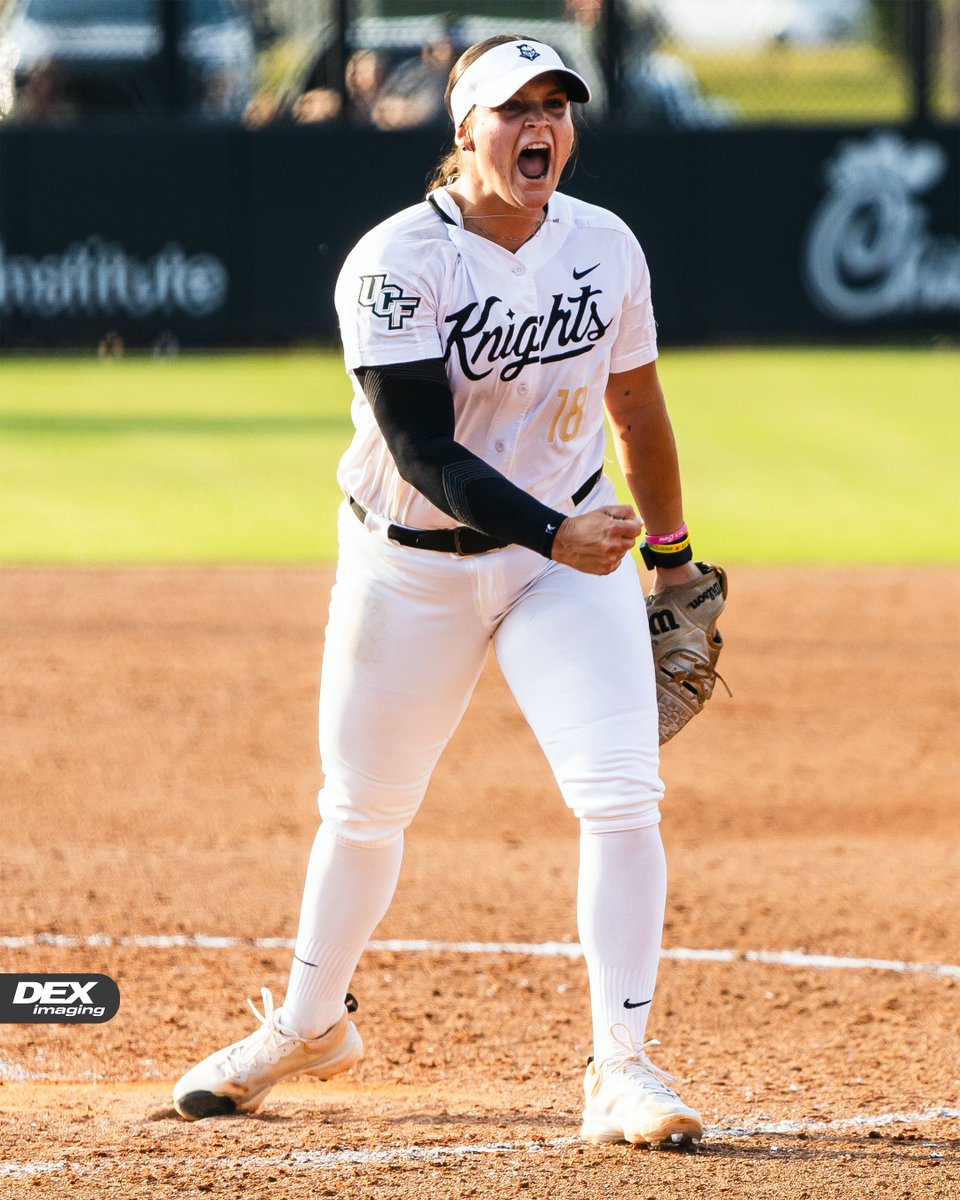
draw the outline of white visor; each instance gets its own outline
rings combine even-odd
[[[458,130],[471,109],[477,105],[490,108],[499,106],[531,80],[546,73],[556,72],[562,75],[569,100],[586,103],[591,97],[590,88],[582,76],[566,67],[555,50],[545,44],[532,41],[514,41],[496,46],[485,52],[465,70],[452,90],[450,98],[454,129]]]

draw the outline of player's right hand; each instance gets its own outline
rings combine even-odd
[[[632,508],[626,505],[610,505],[580,515],[568,517],[561,523],[554,540],[551,555],[554,560],[586,573],[601,575],[612,573],[635,544],[642,531],[642,523]]]

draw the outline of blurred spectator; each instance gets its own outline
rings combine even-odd
[[[679,58],[660,52],[651,52],[641,58],[628,60],[624,65],[619,110],[624,115],[639,116],[652,123],[662,123],[673,129],[713,128],[727,126],[736,118],[736,107],[722,98],[706,97],[701,93],[694,70]]]
[[[594,29],[599,22],[603,0],[564,0],[564,19],[574,19],[586,29]]]
[[[376,128],[387,130],[403,129],[446,120],[444,92],[451,67],[459,52],[449,32],[433,43],[424,46],[419,59],[412,59],[400,64],[386,80],[372,108],[371,119]]]
[[[275,93],[265,89],[256,93],[244,112],[244,122],[248,128],[260,128],[280,119],[290,119],[299,124],[316,124],[329,122],[341,118],[343,107],[339,92],[333,87],[320,85],[308,88],[295,97],[292,103],[280,101]],[[370,124],[372,111],[385,75],[384,60],[379,52],[369,49],[356,50],[348,61],[345,73],[345,86],[347,93],[346,118],[355,124]]]
[[[339,117],[341,112],[341,97],[334,89],[325,87],[310,89],[301,94],[294,102],[291,111],[292,119],[299,124],[310,124],[327,122]]]
[[[243,115],[243,123],[247,128],[256,129],[272,123],[279,116],[279,106],[275,93],[269,90],[264,89],[255,92],[245,108]]]
[[[615,115],[638,119],[646,124],[676,129],[717,127],[729,124],[735,116],[735,107],[724,100],[703,97],[693,69],[680,59],[657,49],[665,30],[657,6],[649,0],[620,0],[606,18],[614,24],[605,28],[602,21],[605,0],[564,0],[564,13],[588,31],[598,57],[610,53],[611,109]]]
[[[17,119],[34,122],[58,123],[72,120],[80,113],[76,101],[69,95],[67,77],[60,66],[47,58],[37,63],[30,71],[23,85],[15,111]]]
[[[349,98],[349,109],[351,118],[358,123],[365,124],[372,123],[374,107],[383,86],[386,75],[386,68],[383,56],[377,51],[370,49],[356,50],[347,63],[345,83]]]
[[[370,49],[361,49],[353,53],[347,63],[345,71],[345,86],[347,94],[347,116],[350,121],[359,124],[370,124],[385,75],[383,60],[379,53]],[[293,103],[292,112],[293,119],[299,123],[314,123],[327,121],[340,117],[342,108],[341,98],[338,92],[329,87],[316,87],[305,92]]]

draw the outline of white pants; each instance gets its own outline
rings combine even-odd
[[[343,840],[374,845],[395,838],[415,817],[438,759],[466,709],[492,641],[505,678],[546,755],[567,806],[594,832],[616,832],[658,824],[663,787],[660,778],[656,695],[646,617],[637,571],[629,555],[611,576],[590,576],[516,546],[466,558],[405,547],[389,541],[383,528],[366,528],[345,503],[340,512],[340,555],[326,635],[320,699],[320,749],[325,781],[318,801],[323,822]],[[589,505],[613,500],[613,488],[604,478]]]

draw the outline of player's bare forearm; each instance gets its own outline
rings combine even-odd
[[[651,533],[667,533],[679,528],[683,518],[680,476],[676,446],[655,364],[651,363],[630,371],[610,375],[605,396],[605,401],[611,424],[616,452],[628,486],[647,530]]]
[[[616,452],[628,486],[647,530],[651,533],[667,533],[679,528],[683,520],[682,493],[677,449],[662,390],[654,362],[624,373],[611,374],[605,398],[613,434]],[[668,586],[697,576],[697,569],[691,562],[676,568],[658,568],[658,587]]]

